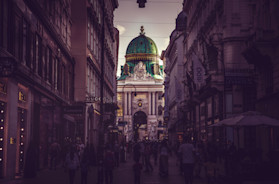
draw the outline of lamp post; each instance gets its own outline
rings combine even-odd
[[[122,90],[122,95],[123,93],[122,100],[122,120],[124,124],[124,106],[125,108],[124,101],[125,95],[124,90],[126,86],[132,86],[134,89],[134,96],[137,96],[136,89],[135,85],[134,85],[130,83],[126,84],[124,84]],[[128,125],[127,125],[128,127],[130,126]],[[127,109],[128,110],[128,106]],[[127,112],[128,115],[128,111]]]

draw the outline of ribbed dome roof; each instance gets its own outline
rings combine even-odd
[[[150,38],[146,36],[145,35],[143,26],[142,25],[140,35],[132,40],[129,44],[126,51],[126,57],[129,57],[129,55],[140,54],[147,54],[158,55],[158,50],[156,45],[154,41]]]
[[[143,26],[142,25],[140,31],[141,29],[140,35],[133,39],[129,44],[126,51],[126,56],[125,54],[126,61],[124,66],[121,66],[121,76],[117,79],[119,80],[123,80],[127,77],[132,75],[137,76],[144,75],[145,77],[150,76],[155,79],[157,80],[158,79],[162,80],[162,69],[159,63],[158,49],[154,41],[150,38],[146,36],[145,35]],[[142,67],[139,70],[138,67]]]
[[[129,44],[126,51],[126,54],[136,54],[140,53],[149,54],[153,54],[157,55],[158,53],[157,47],[153,40],[152,39],[148,37],[143,34],[140,35],[132,40]]]

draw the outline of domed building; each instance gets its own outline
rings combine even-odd
[[[117,120],[118,126],[126,141],[143,140],[156,140],[161,139],[165,136],[163,121],[163,110],[164,102],[162,97],[163,93],[163,67],[159,65],[159,56],[157,46],[153,40],[145,35],[143,27],[142,25],[140,35],[133,39],[128,45],[125,56],[126,60],[125,64],[121,68],[121,75],[118,79],[117,94],[118,107]]]

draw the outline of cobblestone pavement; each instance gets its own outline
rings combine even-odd
[[[56,170],[49,170],[47,169],[39,171],[36,178],[27,179],[5,180],[0,180],[0,184],[68,184],[68,175],[61,166]],[[160,177],[158,165],[156,167],[153,163],[154,171],[152,172],[142,172],[142,179],[141,184],[184,184],[183,180],[183,176],[180,175],[175,157],[170,157],[169,162],[169,173],[168,177],[163,177],[165,178]],[[133,169],[132,171],[133,160],[129,157],[125,163],[121,163],[119,167],[114,169],[114,184],[133,184]],[[97,184],[97,168],[93,167],[90,171],[88,177],[88,184]],[[278,184],[278,181],[250,181],[246,181],[241,184]],[[202,178],[195,178],[193,184],[206,184],[204,174],[202,171]],[[76,177],[75,184],[80,184],[80,174],[81,173],[77,172]],[[222,184],[230,183],[231,184],[237,184],[239,183],[227,182],[222,182]]]

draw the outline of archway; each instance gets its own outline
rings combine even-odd
[[[135,113],[133,117],[133,129],[134,137],[134,141],[137,141],[139,138],[139,130],[144,130],[142,131],[146,130],[147,124],[147,116],[143,111],[139,111]]]

